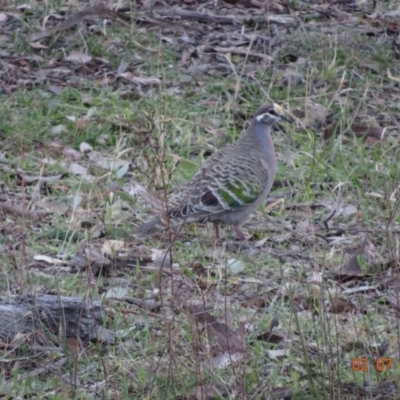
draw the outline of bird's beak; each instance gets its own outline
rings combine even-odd
[[[274,103],[273,106],[274,109],[276,113],[279,117],[280,119],[290,123],[294,122],[290,119],[291,118],[285,116],[283,108],[278,105],[279,104]]]
[[[281,115],[280,118],[282,120],[289,123],[293,123],[293,120],[288,117],[284,115]]]

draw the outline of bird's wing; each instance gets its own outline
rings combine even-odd
[[[264,162],[260,158],[249,159],[249,157],[236,157],[230,160],[223,156],[220,163],[207,164],[198,171],[188,183],[174,198],[172,202],[172,210],[170,214],[172,218],[185,218],[187,222],[200,221],[206,221],[209,216],[228,211],[239,210],[254,202],[262,194],[268,183],[268,170]]]

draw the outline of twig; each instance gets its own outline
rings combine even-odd
[[[298,25],[298,22],[292,18],[270,15],[265,14],[261,15],[240,16],[236,15],[230,15],[222,16],[194,11],[178,9],[157,9],[153,11],[160,16],[165,17],[187,19],[193,19],[205,22],[212,22],[224,24],[243,25],[248,25],[262,23],[276,24],[288,27],[294,27]]]

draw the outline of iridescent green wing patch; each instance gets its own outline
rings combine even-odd
[[[251,183],[253,184],[245,183],[237,179],[226,182],[218,188],[217,192],[221,200],[225,202],[228,208],[238,208],[254,202],[261,194],[263,190],[261,183]]]

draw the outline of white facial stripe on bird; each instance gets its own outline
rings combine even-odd
[[[269,113],[264,113],[259,115],[256,117],[256,120],[259,122],[261,122],[266,114],[267,114]]]
[[[273,103],[272,107],[274,112],[276,113],[276,116],[281,117],[284,115],[284,111],[283,110],[278,104],[274,103]],[[266,111],[268,112],[261,114],[256,117],[256,119],[258,122],[262,122],[265,116],[269,114],[273,115],[270,111]]]

